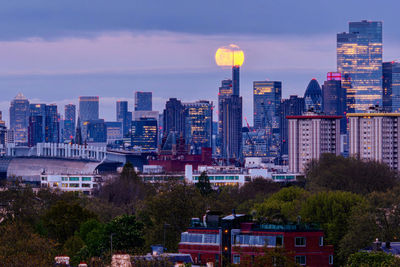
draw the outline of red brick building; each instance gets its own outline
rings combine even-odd
[[[225,266],[229,263],[251,262],[256,257],[265,253],[266,249],[280,248],[290,258],[301,265],[313,267],[325,267],[333,266],[333,246],[324,244],[324,234],[322,230],[309,225],[299,224],[283,225],[259,224],[252,222],[248,215],[230,215],[222,218],[216,214],[207,214],[202,222],[198,219],[193,219],[191,227],[181,235],[181,241],[179,244],[179,252],[184,253],[191,254],[195,264],[205,264],[208,262],[213,262],[215,266]]]

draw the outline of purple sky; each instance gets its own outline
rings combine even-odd
[[[78,95],[99,95],[101,104],[100,115],[107,120],[115,120],[115,100],[128,99],[132,110],[134,90],[152,91],[155,110],[162,110],[168,97],[177,97],[186,102],[202,99],[216,101],[218,87],[221,80],[230,76],[230,71],[216,66],[214,62],[214,54],[217,48],[234,42],[244,50],[246,59],[241,71],[241,94],[244,99],[244,114],[252,124],[252,80],[282,80],[284,97],[294,94],[302,95],[310,79],[315,77],[322,84],[327,71],[336,71],[336,33],[348,30],[347,22],[365,19],[384,21],[384,60],[400,59],[398,19],[392,10],[400,6],[397,0],[382,2],[367,0],[360,7],[360,1],[323,1],[319,0],[297,1],[293,0],[271,1],[204,1],[200,2],[188,1],[122,1],[112,4],[108,1],[68,1],[32,0],[27,4],[20,6],[13,2],[4,4],[0,12],[0,89],[0,107],[7,122],[9,102],[20,91],[33,102],[58,103],[63,114],[63,104],[76,103]]]

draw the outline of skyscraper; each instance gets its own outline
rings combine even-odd
[[[221,154],[221,149],[222,142],[221,137],[222,139],[222,115],[221,111],[222,109],[222,101],[227,98],[233,94],[232,86],[232,82],[231,78],[226,80],[222,80],[221,82],[221,86],[219,87],[218,98],[218,128],[217,149],[217,154]]]
[[[324,114],[329,115],[335,115],[344,116],[341,120],[341,133],[346,133],[346,116],[345,118],[346,110],[346,90],[342,86],[341,73],[335,73],[329,72],[327,75],[327,81],[325,81],[322,87],[323,103],[323,110]]]
[[[233,95],[229,97],[222,100],[220,113],[222,117],[222,145],[222,149],[221,154],[223,158],[231,159],[232,158],[239,159],[242,155],[241,156],[242,146],[242,98],[237,95]]]
[[[157,151],[158,143],[157,138],[158,140],[158,133],[157,120],[150,118],[140,118],[140,119],[132,122],[132,128],[131,141],[132,147],[136,148],[140,148],[142,152],[153,152]]]
[[[83,122],[83,130],[82,128],[83,133],[82,135],[84,139],[85,142],[90,143],[106,143],[107,141],[107,129],[106,124],[103,119],[99,119],[97,120],[91,120]]]
[[[288,119],[285,117],[289,116],[298,115],[302,115],[305,110],[305,102],[303,97],[299,97],[296,95],[292,95],[287,99],[283,99],[281,103],[281,109],[280,107],[281,115],[281,155],[288,155]]]
[[[114,143],[115,141],[122,140],[123,138],[123,126],[121,121],[116,121],[118,122],[105,122],[107,134],[107,143]]]
[[[14,142],[18,144],[28,144],[28,135],[29,113],[29,102],[26,98],[22,93],[18,93],[18,95],[11,101],[11,105],[9,110],[10,122],[10,129],[14,134]]]
[[[43,140],[47,143],[58,143],[60,142],[59,133],[60,129],[59,120],[59,115],[57,111],[57,105],[55,104],[49,104],[51,105],[46,105],[45,127],[45,140]]]
[[[337,34],[337,64],[338,72],[342,72],[342,76],[348,74],[348,78],[351,82],[351,88],[347,92],[348,113],[367,111],[371,106],[377,105],[382,106],[382,22],[376,21],[368,21],[364,20],[360,22],[349,22],[349,32],[347,32]]]
[[[321,88],[317,80],[316,79],[312,79],[309,83],[304,94],[305,104],[306,111],[310,111],[318,113],[322,113],[322,93]]]
[[[124,136],[128,135],[129,131],[130,127],[129,129],[128,110],[128,102],[126,101],[117,101],[116,104],[116,121],[121,122],[122,124],[123,136]]]
[[[193,103],[184,103],[185,113],[185,136],[186,142],[190,145],[192,153],[197,154],[201,154],[201,148],[203,147],[212,148],[212,122],[213,104],[208,101],[198,101]]]
[[[99,97],[97,96],[80,96],[79,99],[79,113],[78,117],[79,117],[81,123],[84,123],[85,121],[92,120],[98,120],[99,118]]]
[[[255,81],[253,84],[253,94],[254,102],[253,100],[254,110],[254,128],[257,130],[261,130],[265,131],[266,141],[266,155],[269,157],[276,157],[279,153],[281,140],[280,135],[280,115],[281,93],[282,83],[278,81]]]
[[[43,132],[44,126],[44,116],[38,115],[34,115],[29,117],[28,136],[28,146],[30,147],[34,146],[38,143],[42,143],[44,140],[44,136]]]
[[[385,111],[390,112],[400,112],[400,62],[384,62],[383,65],[383,106]]]
[[[178,100],[175,98],[170,98],[166,103],[165,110],[164,108],[163,123],[163,137],[167,137],[170,132],[175,132],[178,137],[182,135],[184,138],[185,134],[185,109],[180,100]]]
[[[152,109],[152,92],[144,92],[136,91],[135,94],[135,111],[151,111]]]
[[[63,139],[66,141],[70,141],[74,139],[76,122],[76,106],[72,104],[67,104],[69,105],[65,105],[64,110],[64,126]]]

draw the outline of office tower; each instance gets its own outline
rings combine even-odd
[[[231,159],[232,158],[239,159],[242,155],[241,156],[242,146],[242,98],[237,95],[233,95],[229,97],[222,100],[220,113],[222,117],[221,119],[222,123],[221,141],[221,154],[223,158]]]
[[[3,121],[2,116],[2,111],[0,111],[0,145],[4,145],[3,146],[7,143],[7,128],[5,124],[5,121]]]
[[[40,143],[44,142],[44,136],[43,131],[45,123],[44,122],[44,118],[46,117],[39,115],[34,115],[29,117],[28,134],[28,146],[30,147],[34,146],[38,143]]]
[[[306,111],[310,111],[318,113],[322,113],[322,93],[321,88],[317,80],[316,79],[312,79],[309,83],[304,94],[305,104]]]
[[[122,140],[123,138],[123,123],[120,121],[116,121],[118,122],[105,122],[107,135],[107,143],[114,143],[115,141]]]
[[[185,133],[185,137],[186,143],[190,145],[192,154],[201,154],[201,148],[203,147],[212,148],[212,124],[213,103],[208,101],[198,101],[193,103],[184,103],[185,113],[185,127],[186,125]]]
[[[46,104],[30,104],[29,107],[29,115],[32,116],[46,116]]]
[[[76,125],[76,129],[74,141],[75,144],[82,145],[84,143],[82,133],[82,129],[80,119],[78,116],[78,120]]]
[[[83,123],[86,121],[93,120],[98,120],[99,118],[99,97],[97,96],[80,96],[79,99],[79,113],[78,117],[80,118],[80,122]]]
[[[46,105],[45,127],[45,140],[43,140],[47,143],[59,143],[60,141],[59,134],[60,130],[59,119],[59,115],[57,111],[57,105],[55,104],[49,104],[51,105]]]
[[[280,107],[281,114],[280,119],[281,117],[281,124],[280,122],[281,128],[281,155],[288,155],[288,119],[285,117],[289,116],[298,115],[302,115],[305,110],[305,102],[303,97],[299,97],[296,95],[292,95],[287,99],[283,99],[281,103],[281,109]]]
[[[370,160],[379,161],[385,163],[393,169],[399,171],[400,163],[399,161],[400,149],[398,137],[400,132],[400,128],[399,113],[390,113],[368,112],[369,113],[347,114],[349,125],[349,140],[350,154],[364,160]]]
[[[321,154],[326,153],[340,154],[340,122],[341,116],[336,116],[320,115],[316,113],[308,112],[300,116],[287,116],[289,123],[289,171],[292,173],[303,173],[307,164],[314,159],[319,159]]]
[[[219,87],[218,98],[218,142],[217,146],[218,146],[217,150],[219,150],[219,155],[221,152],[221,144],[222,140],[219,139],[222,137],[222,113],[220,112],[222,109],[222,101],[227,98],[233,94],[232,86],[232,82],[231,78],[226,80],[222,80],[221,82],[221,86]]]
[[[281,139],[280,136],[280,115],[281,93],[282,83],[278,81],[255,81],[253,84],[253,92],[254,128],[256,130],[261,130],[265,132],[266,140],[266,157],[275,157],[279,155]]]
[[[127,136],[129,133],[129,127],[128,108],[128,101],[117,101],[116,104],[116,121],[120,122],[122,123],[123,135],[123,136]]]
[[[138,120],[132,121],[131,138],[131,144],[134,149],[139,149],[143,152],[156,152],[158,147],[158,133],[157,120],[150,118],[141,118]]]
[[[134,110],[137,111],[151,111],[152,109],[152,92],[142,92],[138,91],[136,92],[135,93],[135,106]]]
[[[18,144],[28,144],[28,135],[29,113],[29,102],[26,98],[22,93],[18,93],[18,94],[11,102],[9,111],[10,121],[10,129],[14,134],[14,142]]]
[[[163,115],[163,137],[167,137],[170,132],[175,132],[178,137],[182,135],[184,138],[185,134],[185,110],[180,100],[178,100],[175,98],[170,98],[166,103],[166,104]]]
[[[83,126],[82,131],[83,132],[82,136],[85,143],[106,143],[107,141],[107,128],[105,123],[103,119],[99,119],[97,120],[91,120],[83,122]]]
[[[235,95],[239,96],[240,94],[240,87],[239,89],[240,83],[240,66],[233,66],[232,69],[232,94]]]
[[[267,138],[266,131],[264,130],[256,130],[252,128],[249,129],[248,127],[243,127],[242,130],[242,142],[243,144],[242,153],[244,157],[266,157],[268,156],[267,145]]]
[[[69,104],[64,106],[64,125],[63,138],[64,140],[69,142],[74,139],[75,132],[76,132],[75,128],[76,124],[76,106],[72,104]]]
[[[347,91],[348,113],[361,112],[365,112],[372,106],[378,105],[382,107],[382,22],[370,21],[364,20],[360,22],[349,22],[349,32],[347,32],[337,34],[337,65],[338,71],[343,75],[348,74],[351,82],[351,89]]]
[[[393,62],[387,62],[383,63],[383,107],[386,112],[400,112],[400,63],[392,61]]]
[[[324,114],[329,115],[335,115],[344,116],[341,120],[341,132],[342,134],[346,133],[346,116],[345,118],[346,110],[346,90],[342,86],[341,73],[328,72],[327,77],[327,81],[325,81],[322,87],[323,103],[323,110]]]

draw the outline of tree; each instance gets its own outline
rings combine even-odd
[[[389,168],[386,164],[374,161],[363,161],[352,157],[346,158],[332,154],[322,154],[319,160],[314,160],[309,163],[306,168],[307,188],[315,192],[329,190],[347,191],[359,194],[367,194],[376,191],[384,192],[398,184],[398,174]]]
[[[298,187],[291,187],[287,188],[283,188],[278,192],[272,195],[263,202],[259,204],[256,204],[254,208],[259,219],[264,220],[271,223],[287,223],[290,221],[296,221],[301,209],[302,204],[309,195],[309,193],[303,189]]]
[[[52,266],[54,259],[58,252],[55,243],[34,233],[30,225],[22,223],[14,222],[0,226],[0,266]]]
[[[349,256],[346,267],[360,267],[358,266],[365,267],[378,267],[382,266],[389,267],[395,267],[400,266],[400,259],[395,256],[391,254],[387,254],[383,252],[357,252]]]
[[[346,233],[348,228],[348,219],[353,208],[361,203],[365,200],[361,196],[348,192],[333,191],[329,192],[322,192],[309,196],[302,206],[300,214],[305,222],[314,223],[319,223],[326,234],[326,240],[337,248],[339,243],[339,242]]]
[[[77,203],[67,203],[63,201],[59,201],[48,210],[42,217],[43,225],[48,232],[49,236],[53,238],[62,244],[70,237],[74,235],[75,231],[79,230],[81,224],[89,219],[97,217],[96,215],[89,211],[83,208]]]
[[[200,191],[200,192],[203,196],[206,195],[210,194],[212,191],[212,189],[210,181],[208,176],[206,172],[204,170],[199,177],[198,180],[197,184],[196,182],[196,186]]]

